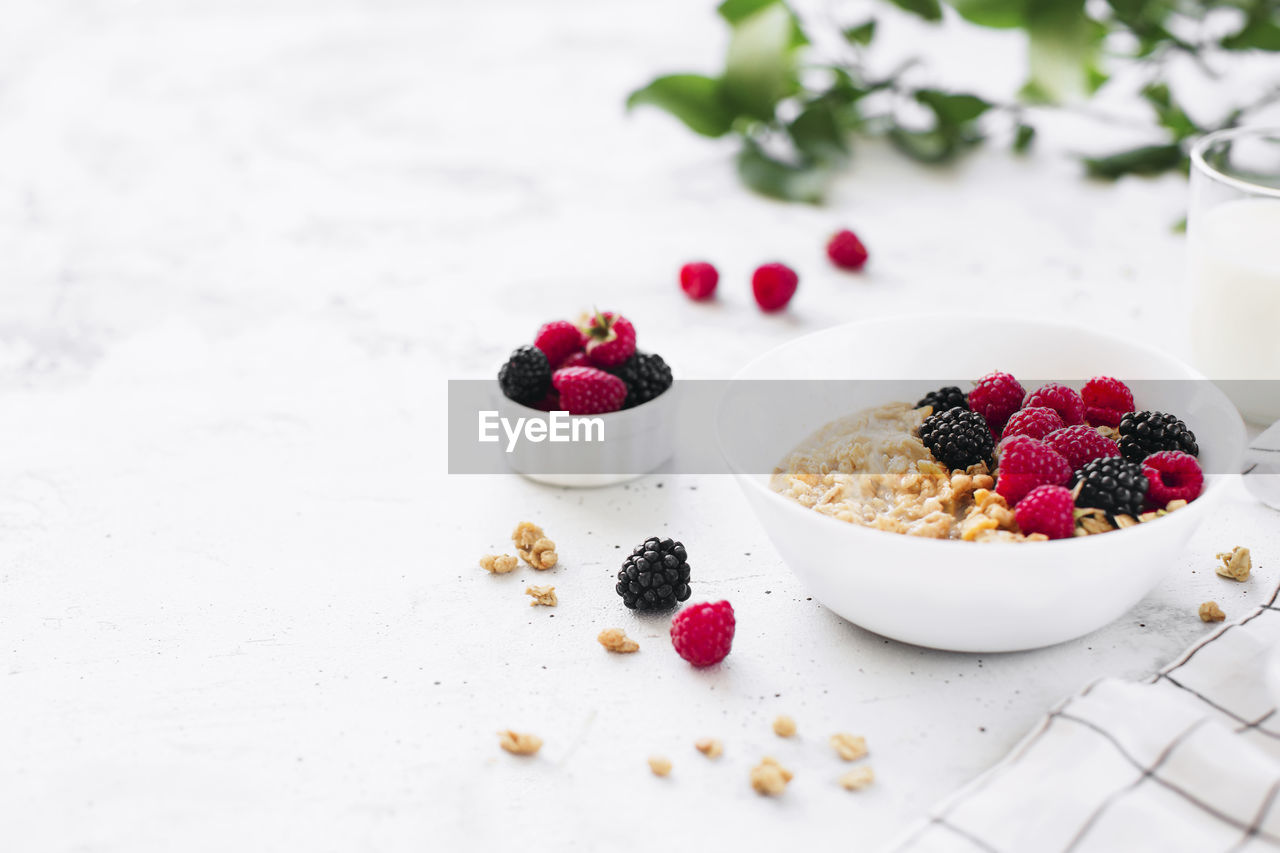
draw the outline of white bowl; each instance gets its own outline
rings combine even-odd
[[[1177,559],[1189,537],[1218,502],[1229,476],[1237,476],[1245,442],[1244,423],[1223,394],[1187,365],[1155,350],[1081,328],[1027,321],[948,316],[904,316],[836,327],[792,341],[759,357],[738,373],[721,403],[718,422],[722,451],[760,522],[785,562],[827,607],[857,625],[887,637],[927,647],[966,652],[995,652],[1038,648],[1082,636],[1114,620],[1143,598]],[[1202,464],[1209,475],[1200,498],[1165,517],[1119,531],[1073,539],[1031,543],[979,543],[925,539],[861,527],[817,513],[772,491],[760,460],[766,451],[777,461],[814,430],[838,416],[904,396],[913,387],[916,399],[948,376],[975,379],[997,368],[1034,382],[1057,380],[1078,387],[1090,376],[1107,375],[1126,380],[1200,380],[1145,384],[1136,389],[1138,408],[1175,412],[1197,434]],[[758,417],[760,386],[742,380],[813,379],[914,380],[895,383],[822,383],[800,402],[789,398],[785,416]],[[892,384],[899,396],[879,400]]]

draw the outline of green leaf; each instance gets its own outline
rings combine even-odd
[[[1180,106],[1174,103],[1168,86],[1162,83],[1148,85],[1142,91],[1142,96],[1153,106],[1159,124],[1170,131],[1177,141],[1199,133],[1200,129]]]
[[[830,102],[821,99],[810,103],[788,126],[787,130],[797,149],[806,159],[819,163],[837,165],[847,160],[849,152],[845,129],[841,125]]]
[[[798,47],[808,44],[809,40],[800,23],[798,16],[787,5],[783,0],[725,0],[717,9],[721,17],[732,26],[736,26],[740,22],[768,7],[776,5],[786,9],[791,20],[791,47]]]
[[[1261,4],[1262,14],[1252,17],[1241,31],[1225,38],[1221,42],[1222,47],[1229,50],[1244,50],[1257,49],[1269,51],[1280,51],[1280,25],[1266,15],[1265,4]]]
[[[891,0],[894,4],[907,11],[911,12],[928,21],[939,21],[942,17],[942,11],[938,0]]]
[[[782,200],[821,203],[833,173],[826,167],[816,164],[806,164],[796,165],[780,161],[768,155],[753,141],[747,139],[737,158],[737,166],[739,177],[747,186],[764,195]]]
[[[995,28],[1013,28],[1022,26],[1026,20],[1026,0],[950,0],[950,4],[965,19],[980,26]]]
[[[1140,175],[1154,175],[1180,167],[1185,160],[1181,147],[1176,144],[1166,144],[1141,147],[1100,158],[1084,158],[1083,162],[1090,177],[1112,180],[1128,174]]]
[[[1029,38],[1030,77],[1025,91],[1036,100],[1058,102],[1087,93],[1090,82],[1087,69],[1094,66],[1099,46],[1106,30],[1085,14],[1084,0],[1028,0],[1027,30]]]
[[[777,103],[797,87],[791,29],[791,12],[781,3],[772,3],[735,23],[729,47],[721,90],[724,99],[735,112],[764,121],[773,120]]]
[[[735,117],[734,113],[721,97],[720,81],[702,75],[686,74],[676,74],[657,78],[646,86],[631,93],[626,102],[628,110],[639,105],[649,105],[663,109],[679,119],[694,132],[709,137],[719,137],[729,132]]]
[[[843,34],[846,40],[853,44],[864,46],[868,45],[873,40],[877,24],[877,20],[873,18],[859,25],[847,28],[843,30]]]
[[[1036,131],[1034,127],[1024,123],[1020,123],[1017,127],[1014,140],[1012,146],[1013,151],[1017,153],[1024,153],[1029,150],[1034,140]]]
[[[939,164],[952,159],[959,152],[959,141],[955,136],[936,129],[925,131],[909,130],[895,126],[888,133],[889,140],[900,152],[917,161],[930,164]]]
[[[990,103],[976,96],[969,94],[954,94],[931,89],[922,89],[915,93],[915,99],[933,111],[942,125],[957,125],[969,122],[979,117],[991,107]]]

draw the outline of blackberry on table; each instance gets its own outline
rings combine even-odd
[[[1181,451],[1197,457],[1199,450],[1194,434],[1185,423],[1173,415],[1154,411],[1128,412],[1121,418],[1118,428],[1120,450],[1123,457],[1134,462],[1140,462],[1153,453],[1169,450]]]
[[[968,410],[968,398],[966,393],[956,386],[945,386],[928,393],[916,404],[915,408],[921,408],[927,405],[932,406],[934,415],[957,407]]]
[[[504,395],[513,401],[527,405],[538,402],[547,396],[551,387],[551,369],[546,355],[534,345],[525,345],[516,349],[499,371],[498,379]]]
[[[651,537],[634,549],[632,555],[626,559],[618,575],[615,590],[628,608],[640,610],[665,610],[690,597],[691,591],[689,586],[690,572],[686,549],[681,542],[666,538]]]
[[[673,382],[673,375],[671,369],[660,355],[638,352],[618,366],[608,371],[623,380],[627,387],[627,395],[623,405],[624,409],[631,408],[650,401],[663,393],[670,388]]]
[[[1075,502],[1077,507],[1101,509],[1112,516],[1122,514],[1137,516],[1142,510],[1149,485],[1141,464],[1118,457],[1103,457],[1086,463],[1072,475],[1071,487],[1082,484]]]
[[[994,440],[987,422],[980,414],[957,406],[925,418],[919,429],[919,438],[935,457],[950,469],[965,469],[980,462],[990,463],[994,449]]]

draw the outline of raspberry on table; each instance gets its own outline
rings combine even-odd
[[[932,407],[934,414],[946,411],[953,408],[969,409],[967,395],[957,386],[945,386],[939,389],[931,391],[918,401],[915,407],[921,408],[927,405]]]
[[[636,547],[623,564],[614,589],[628,608],[642,610],[662,610],[669,609],[690,597],[690,568],[685,547],[681,542],[653,537]]]
[[[590,359],[584,351],[579,350],[568,355],[559,363],[554,366],[553,371],[566,368],[575,367],[590,367],[594,366]]]
[[[1024,387],[1010,374],[997,371],[980,378],[968,395],[969,408],[983,416],[990,427],[993,438],[998,438],[1011,415],[1022,407],[1022,401],[1025,395]]]
[[[1043,406],[1031,406],[1020,410],[1012,415],[1007,422],[1002,434],[1002,438],[1008,438],[1017,435],[1025,435],[1037,439],[1042,439],[1050,433],[1060,429],[1064,426],[1062,419],[1054,409]]]
[[[1076,507],[1099,509],[1112,516],[1121,515],[1139,516],[1150,484],[1140,464],[1118,457],[1106,457],[1088,462],[1072,476],[1071,487],[1080,489],[1076,499]]]
[[[514,350],[508,360],[500,369],[498,378],[501,389],[506,397],[518,403],[529,405],[536,403],[546,397],[551,388],[551,371],[547,356],[534,345],[524,345]]]
[[[1102,426],[1117,427],[1122,418],[1126,413],[1134,411],[1134,397],[1132,391],[1120,380],[1109,377],[1101,376],[1092,378],[1086,382],[1081,392],[1085,408],[1085,421],[1093,426]]]
[[[768,313],[777,312],[786,307],[798,288],[798,275],[789,267],[780,263],[768,263],[756,268],[752,278],[753,294],[757,303],[762,310]]]
[[[698,668],[721,662],[730,653],[736,625],[733,608],[727,600],[713,603],[699,603],[685,608],[673,618],[670,631],[673,645],[679,656]]]
[[[545,354],[549,363],[557,367],[562,365],[565,359],[575,352],[580,352],[585,345],[586,339],[582,331],[574,324],[566,320],[548,322],[541,327],[535,336],[534,345]]]
[[[561,405],[572,415],[605,414],[621,409],[627,395],[627,388],[623,380],[598,368],[586,367],[575,367],[557,370],[552,378],[555,389],[559,393]]]
[[[1055,485],[1041,485],[1031,490],[1019,501],[1015,511],[1015,519],[1024,534],[1040,533],[1051,539],[1071,538],[1074,534],[1074,499],[1070,490],[1064,487]]]
[[[1111,439],[1103,435],[1096,429],[1086,425],[1080,424],[1062,428],[1051,433],[1044,437],[1043,441],[1066,458],[1072,470],[1077,470],[1089,461],[1099,458],[1120,456],[1119,446]]]
[[[632,323],[626,318],[613,312],[598,312],[591,316],[583,330],[586,338],[585,351],[592,364],[600,368],[612,367],[621,364],[633,355],[636,350],[636,332]]]
[[[994,448],[994,442],[986,421],[978,413],[957,407],[927,417],[920,424],[918,435],[921,441],[937,460],[952,470],[963,470],[980,462],[990,462]]]
[[[837,232],[829,239],[826,249],[829,258],[835,266],[845,270],[858,271],[864,267],[868,258],[868,252],[861,240],[850,230],[845,229]]]
[[[1083,423],[1085,404],[1080,394],[1068,386],[1058,383],[1047,383],[1031,392],[1025,397],[1023,407],[1047,407],[1056,411],[1066,426],[1074,425]]]
[[[1071,469],[1065,458],[1043,442],[1024,435],[1016,435],[1001,442],[996,477],[996,491],[1012,508],[1034,488],[1043,485],[1064,485],[1071,476]]]
[[[1134,462],[1142,462],[1148,455],[1165,450],[1177,450],[1198,457],[1199,450],[1194,434],[1183,421],[1171,414],[1153,411],[1128,412],[1121,420],[1118,427],[1120,451],[1124,458]]]
[[[622,408],[628,409],[650,401],[663,393],[670,388],[673,382],[673,375],[671,369],[660,355],[637,352],[622,365],[609,369],[612,374],[623,380],[627,388],[627,394]]]
[[[719,276],[718,272],[712,264],[705,262],[692,262],[684,265],[680,271],[680,285],[685,294],[695,301],[702,301],[711,299],[714,295],[717,287]]]
[[[1145,505],[1146,509],[1163,509],[1171,502],[1177,500],[1193,501],[1200,495],[1204,484],[1203,472],[1196,458],[1182,451],[1161,451],[1147,456],[1141,464],[1149,485]]]

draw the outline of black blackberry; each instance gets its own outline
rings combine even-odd
[[[623,405],[624,409],[634,407],[650,401],[666,391],[672,385],[673,377],[671,369],[665,362],[660,355],[644,353],[638,351],[620,365],[609,370],[614,375],[622,379],[627,387],[627,395]]]
[[[524,404],[534,404],[546,397],[551,387],[551,372],[548,360],[543,352],[533,345],[525,345],[516,349],[500,370],[498,377],[501,388],[505,396],[514,401]]]
[[[927,405],[932,406],[934,415],[957,407],[963,409],[969,409],[967,395],[958,386],[946,386],[930,392],[917,402],[916,408],[921,408]]]
[[[1149,483],[1139,463],[1116,457],[1105,457],[1089,461],[1073,474],[1071,486],[1083,483],[1075,502],[1078,507],[1102,509],[1110,515],[1127,514],[1136,517],[1142,510]]]
[[[1140,462],[1153,453],[1168,450],[1178,450],[1197,457],[1199,449],[1194,435],[1184,422],[1170,414],[1152,411],[1125,413],[1118,426],[1119,446],[1123,457],[1134,462]]]
[[[991,462],[994,446],[994,440],[986,420],[978,413],[957,406],[925,418],[919,429],[919,438],[937,459],[949,468],[962,470],[980,462]]]
[[[664,610],[675,606],[677,602],[687,600],[691,593],[689,585],[690,568],[685,547],[678,541],[653,537],[634,549],[632,555],[623,563],[615,588],[627,608],[642,610]]]

